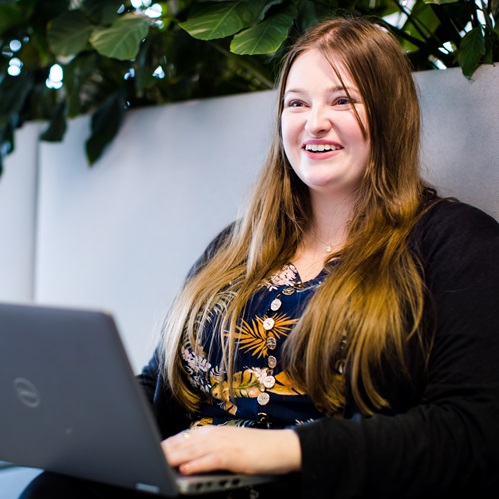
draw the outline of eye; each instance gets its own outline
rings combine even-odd
[[[333,104],[338,106],[345,107],[350,106],[355,103],[355,102],[351,100],[347,97],[340,97],[336,99]]]
[[[291,108],[296,107],[303,107],[304,105],[305,104],[301,101],[296,99],[293,99],[285,103],[285,107]]]

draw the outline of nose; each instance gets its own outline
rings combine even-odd
[[[305,126],[305,130],[312,136],[320,136],[327,132],[331,129],[332,125],[331,117],[324,106],[315,106],[310,108],[310,109]]]

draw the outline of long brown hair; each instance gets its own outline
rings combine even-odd
[[[420,270],[408,245],[408,237],[422,210],[425,187],[419,172],[420,108],[410,66],[395,39],[371,21],[363,18],[338,18],[325,21],[310,29],[297,40],[284,59],[278,89],[278,109],[273,142],[266,162],[255,187],[246,212],[212,258],[188,281],[171,308],[164,330],[164,370],[166,379],[180,401],[190,410],[195,410],[200,399],[186,380],[179,351],[182,334],[186,334],[194,348],[199,345],[214,307],[224,308],[224,319],[217,329],[223,348],[224,368],[230,386],[237,347],[234,341],[234,331],[244,306],[263,280],[293,257],[311,220],[311,210],[308,190],[291,168],[283,150],[280,128],[283,96],[289,70],[299,55],[312,48],[320,50],[333,66],[331,54],[340,60],[357,85],[366,108],[367,128],[371,141],[370,158],[359,190],[346,244],[340,255],[341,260],[314,295],[300,320],[287,338],[284,348],[284,365],[289,374],[308,394],[316,405],[326,413],[333,411],[335,383],[335,362],[343,344],[351,392],[361,410],[368,414],[388,404],[374,384],[371,373],[384,356],[404,366],[406,340],[419,331],[422,319],[424,292]]]

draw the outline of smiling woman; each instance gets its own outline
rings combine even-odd
[[[463,490],[487,496],[498,488],[499,459],[495,450],[499,443],[499,374],[495,366],[499,351],[497,303],[499,299],[499,224],[474,207],[442,197],[421,178],[419,167],[420,105],[410,66],[394,38],[364,17],[327,20],[311,28],[290,48],[284,60],[278,90],[278,116],[271,150],[244,216],[216,237],[192,270],[165,323],[163,342],[139,379],[146,390],[165,438],[163,445],[167,459],[186,474],[222,469],[245,473],[289,474],[287,497],[416,497],[429,493],[447,498]],[[198,429],[187,439],[175,433],[188,427]]]
[[[421,178],[419,166],[420,126],[419,102],[410,67],[395,39],[366,18],[329,19],[311,28],[287,51],[277,94],[279,105],[269,154],[244,214],[216,237],[193,267],[166,319],[161,343],[138,379],[152,407],[161,432],[166,459],[186,475],[215,470],[243,471],[248,474],[285,474],[278,493],[273,487],[257,489],[261,497],[347,498],[376,497],[455,497],[458,493],[493,498],[499,485],[499,375],[496,364],[499,353],[499,224],[488,215],[469,205],[442,197]],[[347,190],[337,186],[355,170]]]

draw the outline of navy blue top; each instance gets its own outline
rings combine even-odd
[[[312,280],[303,283],[297,270],[291,263],[285,265],[262,284],[247,305],[236,334],[238,353],[232,379],[234,395],[230,400],[227,382],[221,374],[221,363],[220,324],[216,319],[225,308],[220,305],[230,298],[230,292],[222,291],[212,311],[202,343],[203,351],[196,353],[185,335],[181,347],[184,366],[192,386],[203,396],[199,411],[194,417],[193,425],[214,424],[227,424],[243,426],[281,427],[309,422],[322,416],[306,395],[291,380],[282,366],[282,349],[285,341],[302,314],[308,302],[336,262],[332,261]],[[337,383],[344,387],[341,365]],[[337,404],[340,409],[345,404],[343,395]],[[345,389],[339,388],[339,394],[343,393]],[[210,346],[212,338],[215,342]]]

